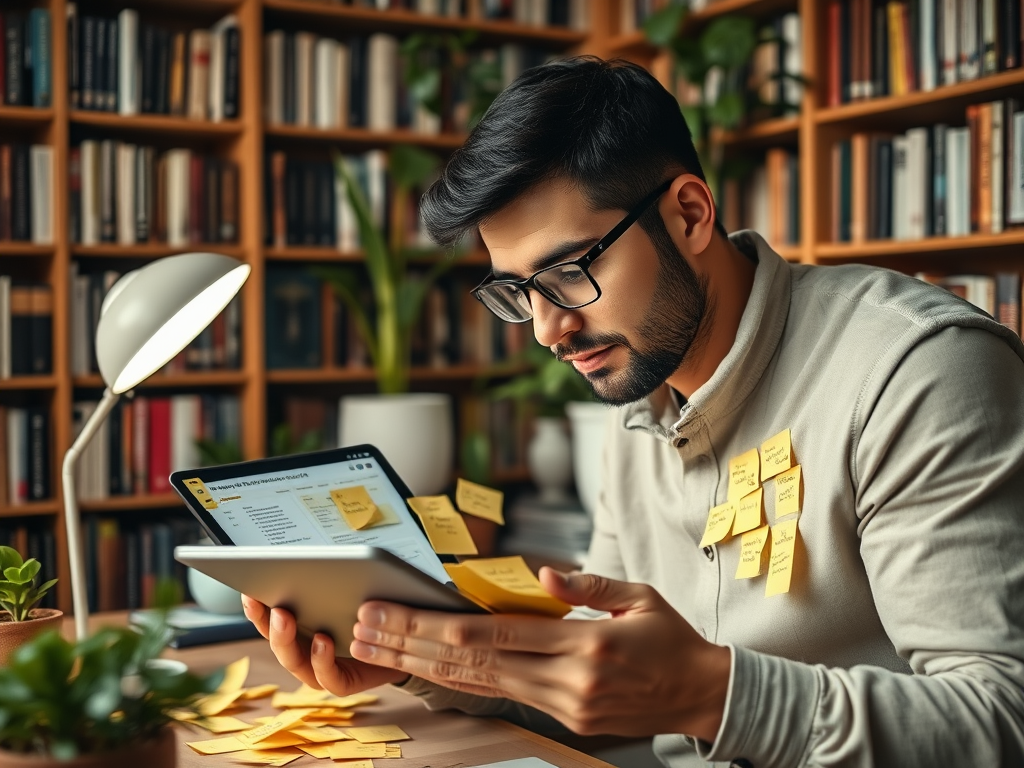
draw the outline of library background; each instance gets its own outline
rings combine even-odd
[[[69,613],[71,601],[59,471],[62,458],[103,393],[92,343],[104,294],[124,272],[176,253],[205,250],[239,258],[253,269],[239,297],[186,350],[117,407],[80,461],[78,491],[85,521],[90,603],[96,611],[145,607],[155,577],[176,574],[172,548],[196,540],[200,531],[165,480],[171,469],[337,446],[342,398],[377,391],[377,376],[353,305],[373,302],[359,233],[334,161],[342,156],[388,242],[417,250],[407,269],[413,280],[432,280],[439,261],[417,225],[416,184],[401,192],[388,167],[410,145],[442,159],[456,149],[490,98],[526,67],[575,52],[626,58],[647,67],[679,98],[714,172],[720,213],[728,229],[755,228],[790,261],[817,264],[864,262],[912,273],[953,290],[1020,333],[1021,267],[1024,249],[1024,81],[1021,0],[691,0],[677,30],[664,1],[619,0],[7,0],[0,16],[0,541],[38,558],[60,582],[48,601]],[[501,327],[467,291],[487,273],[487,255],[470,242],[430,285],[412,333],[409,391],[446,393],[453,401],[451,479],[468,471],[469,445],[488,446],[477,475],[508,492],[509,530],[481,545],[571,563],[585,547],[589,528],[585,510],[550,487],[539,501],[527,458],[534,435],[549,432],[564,403],[531,400],[530,378],[537,370],[528,327]],[[745,29],[756,43],[740,63],[714,58]],[[679,38],[701,39],[704,60],[684,57],[673,45]]]

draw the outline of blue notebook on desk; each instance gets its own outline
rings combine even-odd
[[[171,610],[168,615],[168,624],[175,634],[168,645],[173,648],[182,648],[213,643],[233,641],[261,637],[254,625],[242,614],[222,614],[212,613],[196,607],[180,607]],[[129,623],[139,626],[147,626],[157,621],[158,611],[152,610],[136,610],[129,615]]]

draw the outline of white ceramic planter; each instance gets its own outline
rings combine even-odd
[[[532,479],[538,488],[539,500],[542,504],[556,504],[569,499],[568,488],[572,480],[572,446],[566,428],[564,419],[553,417],[540,417],[535,420],[535,429],[533,437],[527,447],[527,460]]]
[[[601,488],[603,454],[607,429],[614,410],[603,404],[594,402],[571,402],[566,404],[566,411],[571,424],[572,436],[573,469],[577,493],[584,508],[588,514],[593,515]]]
[[[415,495],[428,495],[440,493],[450,481],[453,467],[453,432],[451,398],[447,395],[432,393],[410,393],[395,395],[357,395],[341,397],[339,409],[339,445],[346,446],[368,443],[377,447]]]

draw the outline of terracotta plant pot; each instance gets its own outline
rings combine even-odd
[[[148,741],[129,745],[115,751],[98,754],[82,755],[70,761],[59,761],[49,756],[31,755],[23,755],[0,750],[0,768],[138,768],[142,765],[146,768],[174,768],[176,761],[176,739],[172,729],[169,725],[163,729],[157,737]]]
[[[36,608],[29,612],[29,620],[20,622],[11,621],[9,612],[0,612],[0,666],[6,666],[9,657],[15,649],[36,635],[50,629],[60,629],[63,613],[55,609],[42,609]]]

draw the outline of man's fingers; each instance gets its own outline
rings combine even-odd
[[[308,647],[297,639],[297,624],[290,613],[280,608],[275,608],[270,611],[270,626],[269,639],[271,648],[281,665],[300,681],[316,689],[321,687],[310,664]]]
[[[342,696],[390,683],[399,682],[407,676],[389,668],[369,665],[357,660],[337,658],[335,644],[329,636],[319,633],[313,637],[310,655],[310,661],[313,672],[320,686],[334,694]]]
[[[248,620],[256,627],[259,632],[265,639],[269,639],[270,632],[269,623],[269,612],[266,607],[261,602],[242,594],[241,599],[244,613]]]

